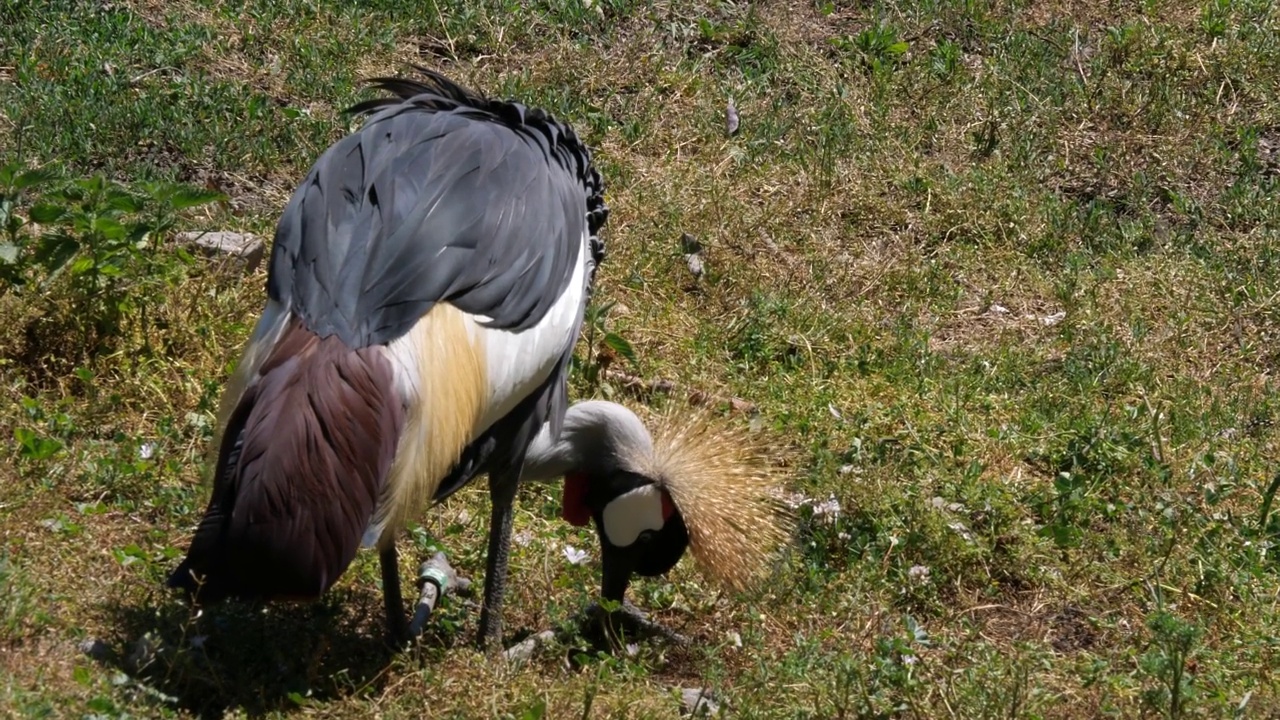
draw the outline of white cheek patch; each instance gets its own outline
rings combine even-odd
[[[617,497],[604,508],[602,518],[604,532],[609,542],[618,547],[627,547],[634,543],[641,533],[647,530],[660,531],[664,525],[661,491],[657,485],[651,484],[635,489]]]

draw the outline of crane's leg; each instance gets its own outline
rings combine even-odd
[[[477,644],[483,650],[492,650],[500,647],[502,628],[502,607],[504,598],[514,511],[514,503],[524,457],[520,457],[517,461],[498,471],[491,472],[489,477],[491,510],[484,593]]]
[[[388,633],[388,642],[394,647],[401,647],[408,640],[408,626],[402,599],[398,562],[398,556],[394,540],[388,547],[379,553]]]

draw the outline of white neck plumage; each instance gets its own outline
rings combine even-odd
[[[540,482],[555,481],[571,471],[597,476],[606,475],[621,469],[635,470],[643,466],[643,460],[653,454],[653,441],[646,427],[631,410],[619,404],[601,400],[589,400],[576,403],[567,410],[559,439],[551,440],[549,427],[545,427],[531,444],[527,452],[522,475],[523,479]]]

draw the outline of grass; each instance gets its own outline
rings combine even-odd
[[[645,643],[634,656],[601,657],[559,648],[520,668],[494,665],[469,647],[478,617],[459,602],[446,603],[421,649],[389,661],[375,646],[382,622],[375,560],[363,555],[324,602],[304,608],[223,608],[197,619],[159,586],[206,501],[198,481],[214,402],[262,303],[264,270],[244,275],[160,245],[124,275],[126,297],[108,343],[83,343],[85,298],[70,279],[0,292],[1,341],[0,488],[0,712],[9,716],[677,717],[672,687],[714,687],[738,717],[1269,717],[1280,713],[1277,516],[1260,512],[1277,471],[1280,345],[1280,86],[1280,20],[1262,0],[1090,4],[1053,0],[890,3],[561,0],[121,2],[0,3],[0,164],[57,165],[73,178],[99,173],[132,188],[167,180],[226,194],[227,201],[186,209],[173,221],[183,229],[240,229],[269,234],[285,198],[316,156],[349,128],[337,112],[361,96],[358,79],[426,62],[473,86],[553,109],[597,147],[612,209],[599,298],[616,303],[601,322],[635,349],[638,375],[756,403],[788,490],[809,497],[795,550],[775,587],[755,601],[718,595],[685,559],[668,578],[638,583],[633,600],[699,642],[689,651]],[[596,593],[599,567],[566,563],[565,544],[597,551],[593,535],[558,522],[556,488],[522,489],[507,614],[510,639],[564,621]],[[438,545],[464,573],[481,574],[487,497],[478,483],[430,514],[411,533],[404,571]],[[646,403],[593,372],[585,340],[572,391]],[[695,283],[680,249],[684,232],[703,244],[706,273]],[[726,137],[723,110],[732,98],[741,130]]]

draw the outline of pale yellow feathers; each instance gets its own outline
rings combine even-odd
[[[401,393],[409,399],[407,417],[388,482],[389,494],[377,522],[383,529],[380,547],[394,539],[397,530],[429,503],[441,481],[453,467],[464,449],[475,437],[485,406],[488,387],[485,350],[482,337],[469,331],[469,320],[459,309],[441,302],[435,305],[407,334],[392,344],[389,354],[400,365],[396,372]]]

